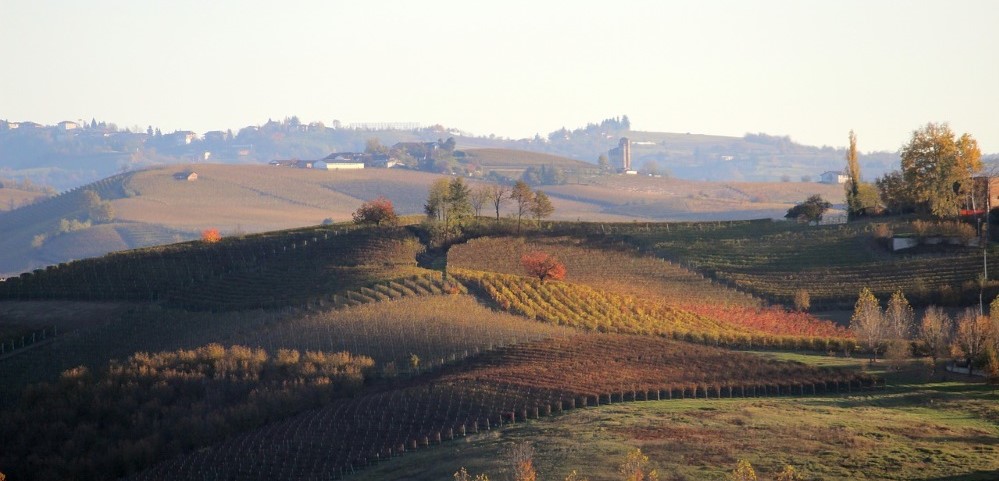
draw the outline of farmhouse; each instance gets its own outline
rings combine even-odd
[[[364,161],[367,154],[350,152],[344,152],[340,153],[333,153],[321,160],[315,162],[312,168],[323,170],[353,170],[362,169],[366,166]]]
[[[165,135],[171,138],[175,143],[177,145],[188,145],[198,138],[197,133],[190,131],[177,131],[170,134]]]
[[[198,173],[191,171],[184,171],[186,172],[181,172],[174,174],[174,178],[177,180],[196,181],[198,178]]]
[[[61,130],[65,131],[77,129],[81,126],[75,122],[69,121],[63,121],[58,123],[58,126]]]
[[[820,183],[829,184],[845,184],[849,179],[849,177],[841,172],[833,171],[828,171],[820,174]]]
[[[364,162],[350,161],[321,160],[316,162],[312,165],[314,169],[323,170],[359,170],[364,168]]]

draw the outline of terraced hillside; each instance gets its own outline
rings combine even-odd
[[[890,253],[874,241],[873,224],[864,222],[830,226],[812,226],[781,222],[759,221],[753,222],[686,223],[653,225],[645,229],[633,229],[621,236],[628,242],[658,256],[674,260],[746,292],[750,292],[774,302],[790,305],[796,290],[804,289],[809,292],[813,305],[820,307],[850,307],[862,287],[869,287],[878,297],[886,297],[899,288],[916,304],[959,305],[977,301],[979,291],[977,280],[983,272],[983,253],[981,249],[954,247],[932,252]],[[999,268],[996,246],[989,246],[989,272]],[[992,285],[987,292],[993,298],[996,290]]]
[[[423,248],[414,235],[402,228],[391,230],[356,228],[352,226],[324,226],[225,239],[215,244],[199,241],[114,253],[102,257],[63,264],[8,280],[0,285],[0,298],[23,300],[50,299],[164,301],[172,305],[193,309],[229,310],[305,304],[308,300],[334,302],[333,294],[375,284],[383,280],[422,274],[423,270],[416,267],[415,255]]]
[[[798,319],[797,323],[783,322],[760,324],[752,317],[716,315],[700,315],[682,308],[650,302],[644,299],[607,293],[587,286],[560,282],[544,283],[536,279],[517,276],[460,270],[451,270],[455,277],[473,286],[504,310],[557,325],[569,326],[589,331],[652,335],[698,343],[746,348],[770,347],[819,351],[853,351],[856,346],[852,333],[830,323],[812,318]]]

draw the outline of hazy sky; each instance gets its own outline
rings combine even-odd
[[[302,121],[403,121],[446,125],[475,133],[520,138],[627,114],[634,129],[743,136],[747,131],[789,136],[805,144],[845,146],[849,129],[856,129],[861,151],[896,150],[925,122],[950,122],[954,131],[973,134],[985,152],[999,152],[999,1],[647,1],[377,1],[0,0],[0,118],[48,123],[94,117],[121,125],[204,131],[240,127],[297,114]]]

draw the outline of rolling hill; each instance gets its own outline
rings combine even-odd
[[[381,195],[393,202],[399,214],[422,214],[428,186],[440,175],[401,169],[372,169],[328,172],[257,165],[181,164],[116,175],[9,212],[0,212],[0,222],[6,234],[0,241],[0,275],[10,275],[70,260],[101,255],[108,252],[195,239],[203,229],[218,228],[224,236],[316,225],[327,219],[346,221],[361,203]],[[603,221],[723,220],[779,217],[795,203],[816,192],[836,203],[843,201],[842,186],[796,182],[761,184],[699,182],[657,177],[612,175],[608,176],[578,176],[569,184],[539,187],[551,195],[555,208],[553,219]],[[490,165],[520,168],[540,162],[575,168],[582,164],[565,158],[496,149],[483,149],[473,155]],[[112,206],[116,218],[110,223],[67,230],[59,227],[62,220],[86,220],[84,193],[91,189]],[[197,181],[177,180],[175,173],[197,171]],[[509,203],[504,208],[503,216],[512,213]]]
[[[420,227],[315,226],[134,250],[65,264],[0,282],[0,336],[8,335],[8,313],[18,326],[59,326],[59,335],[30,341],[0,337],[0,438],[14,441],[0,452],[0,470],[16,479],[439,479],[463,465],[498,473],[504,448],[525,438],[540,443],[538,465],[552,474],[578,468],[593,476],[610,473],[620,454],[639,445],[673,474],[713,479],[747,456],[771,473],[787,462],[823,479],[855,479],[856,472],[924,480],[922,464],[935,476],[986,479],[999,468],[994,401],[985,385],[964,379],[928,380],[921,363],[866,366],[851,333],[807,314],[774,310],[762,299],[716,283],[682,267],[692,261],[755,259],[751,254],[786,248],[790,237],[815,249],[827,249],[800,233],[812,228],[817,239],[841,226],[812,227],[767,222],[653,223],[558,223],[515,239],[489,221],[473,232],[484,236],[452,247],[444,258],[447,274],[416,266],[429,234]],[[528,280],[516,269],[519,254],[536,248],[570,258],[571,276],[564,281]],[[756,249],[712,252],[697,239],[745,239],[753,231]],[[686,309],[697,304],[734,307],[735,313]],[[802,449],[775,460],[771,444]],[[678,262],[665,262],[657,249],[673,249]],[[81,313],[76,324],[65,318],[67,309]],[[768,324],[749,319],[755,314],[778,320]],[[434,458],[432,470],[419,463]],[[862,240],[862,232],[843,231]]]

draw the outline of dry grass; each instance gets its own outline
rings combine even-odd
[[[545,191],[560,198],[588,204],[600,209],[600,213],[649,220],[726,220],[782,217],[790,207],[813,194],[819,194],[835,204],[843,202],[844,194],[842,186],[813,183],[757,183],[707,182],[640,176],[613,175],[587,178],[584,184],[573,184],[545,187]]]

